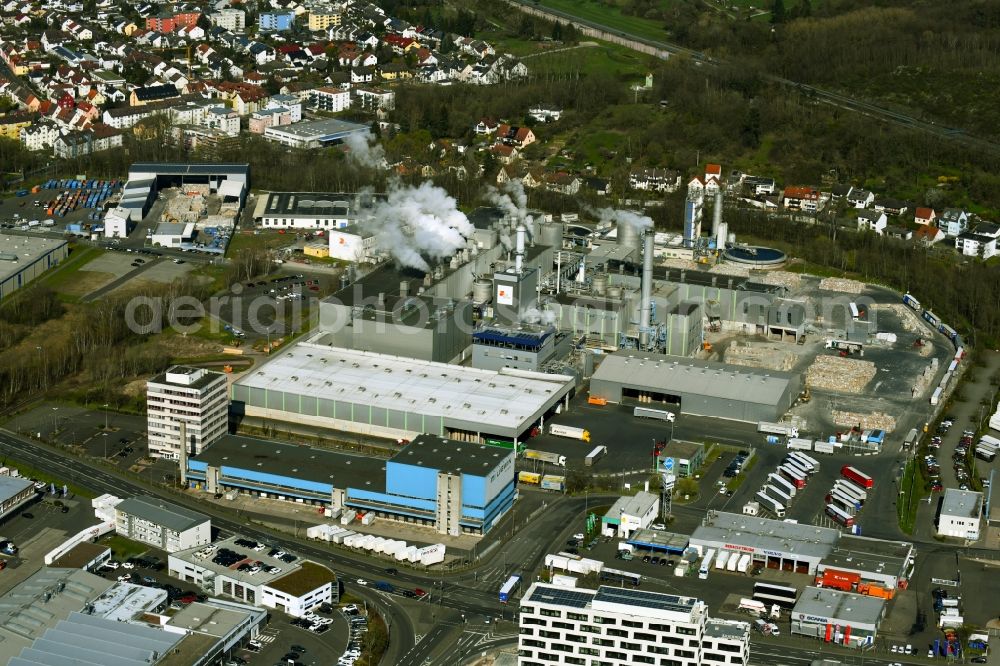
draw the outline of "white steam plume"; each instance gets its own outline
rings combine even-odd
[[[590,212],[598,217],[600,221],[606,223],[613,222],[617,224],[626,224],[641,233],[653,227],[653,220],[649,217],[633,211],[607,208],[601,209],[592,209]]]
[[[530,237],[535,235],[533,216],[528,215],[527,206],[527,196],[521,182],[517,180],[511,180],[504,184],[502,191],[492,187],[487,188],[486,199],[503,210],[505,214],[524,224]]]
[[[524,311],[521,316],[521,320],[526,323],[550,325],[554,325],[556,321],[556,315],[553,311],[546,309],[539,309],[535,307],[531,307]]]
[[[451,256],[466,245],[467,238],[475,231],[465,214],[458,210],[455,199],[442,189],[427,181],[416,187],[403,185],[397,182],[391,184],[386,198],[374,200],[371,211],[372,215],[358,224],[375,234],[378,248],[389,254],[402,266],[426,271],[430,269],[427,259],[442,259]]]
[[[384,150],[374,135],[368,133],[364,134],[350,134],[343,140],[348,149],[347,155],[349,159],[362,166],[375,169],[386,169],[387,163]]]

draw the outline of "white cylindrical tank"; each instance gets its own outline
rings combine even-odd
[[[613,299],[620,299],[622,295],[621,287],[617,286],[609,286],[607,289],[607,297]]]
[[[493,286],[491,280],[481,279],[475,281],[473,284],[473,303],[480,304],[489,301],[492,297],[492,290]]]
[[[728,242],[731,244],[735,244],[736,240],[736,234],[734,233],[729,233],[728,236]]]
[[[598,274],[593,277],[592,285],[593,293],[598,296],[604,296],[607,288],[607,276],[603,274]]]

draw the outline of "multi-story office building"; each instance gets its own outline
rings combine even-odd
[[[601,586],[595,590],[534,583],[520,601],[519,666],[549,666],[553,664],[570,664],[584,666],[631,666],[635,664],[651,664],[662,666],[747,665],[749,656],[749,627],[747,623],[709,619],[706,605],[698,599],[632,589]]]
[[[123,500],[115,506],[115,528],[117,534],[152,545],[169,553],[205,545],[211,543],[211,522],[209,517],[174,504],[148,496],[139,496]]]
[[[226,433],[228,426],[228,406],[227,383],[225,374],[184,366],[173,366],[164,373],[155,377],[147,382],[147,418],[149,453],[151,457],[179,459],[182,451],[181,440],[181,423],[186,427],[185,453],[189,455],[200,453],[202,449]]]

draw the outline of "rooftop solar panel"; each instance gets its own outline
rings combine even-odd
[[[593,592],[576,590],[565,588],[559,588],[543,586],[536,586],[528,600],[533,602],[559,605],[574,608],[585,608],[595,596]]]

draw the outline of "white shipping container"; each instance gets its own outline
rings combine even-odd
[[[419,549],[415,546],[409,546],[396,552],[395,557],[396,561],[416,561],[419,557]]]
[[[834,443],[828,441],[820,440],[815,440],[813,448],[814,452],[830,454],[834,453]]]
[[[350,524],[355,518],[357,514],[356,510],[350,509],[345,509],[342,515],[340,520],[341,524],[345,526]]]
[[[367,512],[363,517],[361,521],[362,524],[367,526],[373,523],[376,517],[375,512]]]
[[[812,440],[801,438],[793,438],[788,439],[787,447],[788,449],[807,450],[812,450]]]
[[[683,565],[679,565],[675,567],[674,574],[677,577],[682,577],[686,575],[687,570],[687,566]]]
[[[930,398],[930,405],[938,405],[943,391],[942,388],[938,387],[933,392]]]
[[[739,562],[737,566],[737,570],[741,573],[747,573],[752,560],[752,556],[747,553],[741,556]]]
[[[327,525],[323,524],[308,527],[306,531],[307,538],[314,539],[324,539],[328,536]]]
[[[551,554],[547,554],[545,558],[545,566],[554,569],[567,570],[570,558],[562,555]]]
[[[716,558],[715,563],[715,568],[718,570],[725,570],[730,556],[730,551],[722,550],[720,549]]]
[[[446,553],[446,546],[440,543],[427,546],[419,551],[419,561],[422,565],[427,566],[438,564],[444,561]]]
[[[733,552],[730,556],[727,565],[726,570],[729,572],[736,572],[738,564],[741,556],[740,553]]]
[[[331,539],[334,543],[342,545],[345,544],[347,539],[356,534],[355,532],[347,530],[347,531],[340,532],[333,535]]]

